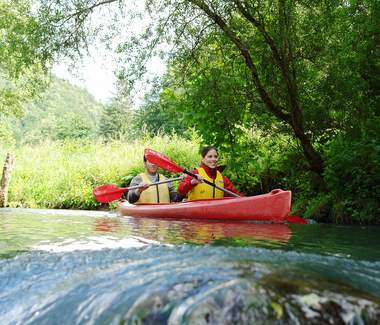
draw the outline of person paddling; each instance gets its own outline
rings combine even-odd
[[[237,191],[229,179],[225,176],[223,176],[217,165],[218,159],[218,152],[215,146],[206,146],[201,151],[201,163],[199,167],[192,171],[193,174],[196,174],[197,178],[186,176],[179,186],[178,191],[182,196],[187,196],[188,200],[194,200],[218,198],[222,198],[230,195],[222,191],[203,182],[203,180],[207,180],[222,188],[223,188],[241,196],[243,195]]]
[[[144,155],[144,164],[145,172],[141,173],[133,178],[129,187],[140,186],[135,190],[128,192],[127,199],[129,203],[141,204],[146,203],[165,203],[176,202],[181,201],[183,197],[176,190],[171,182],[163,184],[148,186],[152,183],[162,181],[167,179],[164,175],[158,173],[158,167],[154,164],[150,163]]]

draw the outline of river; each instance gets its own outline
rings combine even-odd
[[[119,217],[110,212],[58,210],[0,209],[0,324],[273,324],[380,324],[380,227],[315,224],[302,225],[298,224],[283,225],[251,223],[161,220]]]

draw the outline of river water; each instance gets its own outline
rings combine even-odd
[[[0,209],[0,324],[380,324],[380,227],[340,226],[317,224],[300,225],[296,224],[285,225],[221,222],[161,220],[120,217],[108,212],[53,210]]]

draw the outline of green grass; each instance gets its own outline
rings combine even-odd
[[[194,167],[198,164],[199,158],[198,152],[199,144],[196,139],[191,141],[183,139],[175,135],[141,139],[132,143],[120,140],[106,143],[100,141],[96,142],[71,141],[61,142],[47,142],[32,146],[24,146],[12,149],[0,147],[0,161],[2,166],[7,152],[12,152],[15,156],[15,161],[12,173],[8,201],[9,207],[50,208],[96,209],[101,205],[93,199],[92,191],[95,186],[112,183],[122,186],[124,185],[123,177],[130,175],[134,176],[143,170],[143,154],[144,148],[148,147],[165,154],[180,165],[189,168]],[[168,176],[173,177],[174,175],[163,172]]]

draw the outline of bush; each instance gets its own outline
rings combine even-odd
[[[173,136],[147,138],[130,143],[120,140],[111,141],[106,144],[100,141],[93,142],[80,140],[69,140],[58,142],[47,142],[32,146],[23,146],[14,150],[16,158],[9,191],[9,205],[13,207],[96,209],[101,205],[93,199],[92,191],[95,186],[111,183],[123,186],[125,182],[125,176],[138,173],[144,170],[142,160],[144,147],[148,147],[169,155],[175,161],[186,166],[195,166],[198,162],[198,144]],[[0,157],[5,157],[5,148],[0,148]],[[171,178],[175,175],[163,172]]]
[[[380,215],[380,141],[375,137],[364,137],[353,139],[346,137],[340,136],[330,143],[326,153],[326,165],[324,177],[327,184],[332,204],[332,217],[335,222],[356,223],[380,223],[379,217]]]

